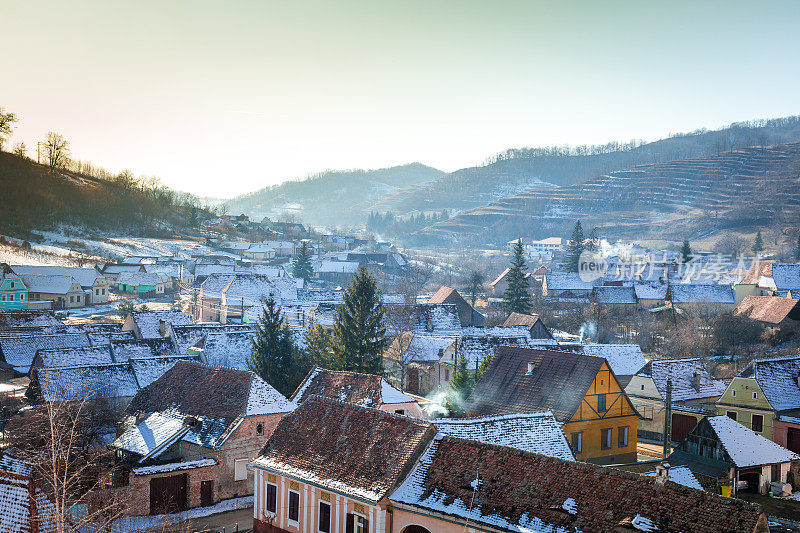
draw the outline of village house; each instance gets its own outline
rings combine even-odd
[[[233,266],[230,273],[211,273],[200,283],[200,290],[193,304],[193,315],[198,322],[219,322],[221,318],[221,304],[222,292],[234,277]]]
[[[12,311],[28,309],[28,290],[20,276],[14,273],[12,269],[5,263],[0,263],[0,311]]]
[[[107,303],[109,299],[110,282],[104,277],[94,268],[87,268],[56,266],[18,265],[12,265],[14,272],[22,276],[30,275],[39,276],[65,276],[73,278],[79,284],[86,294],[85,301],[85,305],[94,305]],[[31,300],[35,300],[34,295],[29,295]],[[52,298],[44,298],[40,297],[39,300],[46,300]]]
[[[354,404],[312,396],[281,420],[267,443],[252,463],[255,480],[254,532],[258,533],[277,532],[297,533],[310,531],[368,533],[390,531],[391,516],[386,512],[389,505],[388,494],[402,482],[436,434],[435,428],[428,422]],[[330,420],[340,421],[331,425]]]
[[[255,473],[254,532],[428,533],[473,531],[498,532],[541,531],[693,531],[714,532],[742,531],[758,533],[770,531],[762,508],[669,482],[669,469],[662,469],[659,476],[645,476],[446,434],[459,429],[441,429],[430,424],[370,408],[314,397],[283,418],[252,466]],[[369,461],[365,462],[363,450],[370,450]]]
[[[98,269],[102,276],[109,280],[112,285],[116,282],[118,276],[123,272],[137,272],[144,273],[145,269],[144,265],[140,263],[132,264],[105,263],[101,266]]]
[[[777,495],[785,495],[783,484],[787,483],[792,462],[800,459],[798,455],[752,431],[725,415],[706,417],[698,423],[668,458],[669,464],[688,467],[708,490],[721,491],[723,495],[737,495],[739,490],[758,493],[766,493],[771,489],[770,484],[777,484]],[[738,488],[743,481],[745,486],[743,489]]]
[[[429,304],[451,304],[456,306],[462,326],[481,326],[485,320],[484,316],[473,308],[471,304],[464,299],[454,288],[443,286],[426,302]]]
[[[771,261],[755,261],[743,279],[734,285],[736,304],[741,302],[748,296],[790,296],[794,290],[796,296],[800,295],[800,264],[779,263]]]
[[[577,273],[553,272],[545,275],[542,284],[542,293],[544,297],[558,301],[571,302],[588,302],[593,292],[594,284],[590,282],[583,281]]]
[[[5,362],[13,366],[14,370],[20,374],[27,374],[29,370],[37,351],[43,349],[68,348],[75,348],[92,346],[90,340],[86,332],[68,333],[42,333],[34,331],[18,332],[6,331],[0,334],[0,354]]]
[[[667,297],[668,284],[661,281],[637,281],[633,283],[634,292],[639,308],[644,309],[652,309],[665,305]]]
[[[140,514],[146,509],[152,514],[179,511],[198,506],[208,506],[225,499],[251,495],[254,484],[246,466],[270,436],[282,417],[295,409],[295,405],[253,373],[181,360],[157,380],[138,391],[126,410],[128,426],[110,446],[121,456],[121,474],[101,497],[113,499],[126,505],[127,514]]]
[[[716,407],[718,414],[727,416],[755,432],[796,453],[800,453],[800,355],[795,357],[762,359],[753,361],[732,380],[716,403]]]
[[[645,366],[647,362],[642,352],[641,347],[637,344],[611,344],[585,343],[578,345],[577,351],[586,355],[605,358],[614,374],[622,386],[626,387],[634,375]]]
[[[613,532],[641,531],[654,532],[769,532],[767,518],[759,506],[685,487],[671,481],[668,468],[661,469],[659,476],[646,476],[582,462],[571,461],[503,446],[440,434],[435,437],[399,488],[390,493],[387,511],[392,529],[378,530],[406,533],[519,532],[566,532],[570,531]]]
[[[527,326],[531,339],[553,339],[553,337],[549,330],[539,316],[535,314],[527,314],[511,312],[502,325]]]
[[[162,273],[132,272],[121,272],[114,283],[120,292],[137,294],[138,296],[151,297],[165,293],[169,277]]]
[[[492,295],[497,298],[502,297],[506,289],[508,284],[507,280],[507,276],[510,270],[509,268],[505,268],[490,284],[490,291]],[[532,277],[532,273],[527,271],[524,275],[525,279],[531,281]]]
[[[194,281],[194,276],[188,268],[183,263],[177,262],[159,262],[153,265],[145,265],[146,272],[150,274],[161,274],[166,276],[166,291],[172,291],[177,290],[180,286],[187,287],[191,287]]]
[[[297,301],[298,297],[297,288],[303,281],[290,276],[282,277],[274,277],[267,275],[244,273],[235,273],[226,286],[221,289],[219,305],[219,322],[225,324],[234,319],[240,322],[245,318],[247,309],[259,305],[271,297],[279,304],[288,301]]]
[[[520,240],[527,255],[532,256],[541,256],[546,255],[551,256],[563,252],[566,240],[560,237],[551,237],[539,240],[525,237],[507,241],[507,250],[512,253]]]
[[[671,440],[679,443],[704,416],[715,414],[714,403],[723,393],[728,384],[725,380],[714,379],[708,372],[699,357],[687,359],[674,359],[652,360],[633,375],[625,388],[625,392],[642,417],[639,422],[639,434],[641,438],[660,441],[663,437],[666,415],[667,383],[671,381],[672,395]]]
[[[126,317],[123,323],[122,331],[132,331],[134,335],[137,339],[159,339],[167,336],[167,332],[170,325],[194,325],[192,319],[181,311],[171,310],[161,310],[133,311]]]
[[[374,408],[392,413],[420,418],[424,414],[414,399],[392,386],[385,378],[375,375],[342,371],[332,371],[316,366],[308,374],[291,397],[291,401],[300,404],[312,397],[323,397]]]
[[[501,346],[465,403],[464,410],[474,415],[498,415],[550,410],[562,425],[577,460],[599,463],[620,463],[636,461],[637,427],[639,416],[604,358],[558,351]]]
[[[770,337],[778,338],[782,341],[791,339],[796,337],[800,328],[800,307],[797,299],[777,296],[746,296],[734,309],[734,314],[744,316],[760,323],[766,328]]]
[[[692,314],[704,314],[715,315],[727,311],[732,311],[735,304],[733,289],[730,285],[722,284],[676,283],[669,284],[668,297],[674,307]]]
[[[403,332],[394,338],[383,354],[384,366],[386,374],[393,383],[400,384],[401,388],[415,394],[426,394],[448,385],[454,370],[455,353],[457,345],[457,337],[444,335],[440,336],[426,333]]]
[[[73,277],[62,275],[38,275],[24,274],[20,276],[28,287],[29,305],[34,305],[29,302],[50,302],[50,309],[65,309],[80,308],[88,305],[91,297]]]

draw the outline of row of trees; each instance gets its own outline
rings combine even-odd
[[[383,214],[377,212],[371,211],[367,218],[366,227],[366,231],[383,235],[406,235],[424,228],[443,220],[450,218],[446,209],[440,212],[427,213],[420,213],[406,217],[399,217],[390,211]]]
[[[259,321],[253,341],[253,348],[248,367],[286,396],[291,394],[312,366],[317,365],[332,370],[341,370],[383,375],[382,354],[388,343],[384,321],[385,312],[375,278],[363,267],[359,267],[344,295],[344,303],[337,309],[332,330],[328,330],[319,325],[309,330],[304,339],[305,349],[299,349],[283,313],[272,298],[268,299]]]

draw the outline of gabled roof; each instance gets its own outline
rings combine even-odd
[[[540,316],[537,314],[525,314],[516,312],[512,312],[506,319],[503,325],[510,326],[525,326],[529,329],[535,326],[537,322],[542,322]]]
[[[38,350],[33,365],[38,367],[57,368],[70,366],[87,365],[97,365],[110,364],[114,362],[108,346],[89,346],[85,347],[74,347]]]
[[[56,325],[64,325],[57,319],[52,311],[38,310],[18,310],[16,311],[7,311],[0,313],[0,330],[23,327],[34,327]]]
[[[378,408],[382,405],[414,402],[414,399],[395,388],[380,376],[346,371],[330,371],[317,366],[312,369],[290,399],[299,404],[314,396],[321,397],[368,407]]]
[[[190,317],[181,311],[171,310],[165,310],[133,311],[131,314],[133,320],[138,327],[141,337],[145,339],[150,339],[163,338],[160,329],[161,320],[169,325],[192,325],[194,323]]]
[[[243,299],[245,304],[260,303],[272,295],[276,301],[288,300],[297,301],[297,279],[292,277],[272,277],[258,274],[236,273],[227,285],[222,291],[229,305],[233,305],[235,301]]]
[[[97,279],[103,279],[103,277],[95,268],[86,268],[59,266],[18,265],[12,265],[14,272],[20,275],[55,275],[72,277],[84,288],[93,286]]]
[[[711,427],[733,463],[739,468],[794,461],[800,459],[799,455],[756,433],[728,417],[723,415],[704,418]]]
[[[427,422],[349,403],[315,397],[305,401],[292,413],[283,417],[267,443],[253,463],[255,467],[277,472],[299,480],[311,482],[325,489],[336,490],[354,498],[377,503],[401,482],[435,434],[435,428]]]
[[[455,289],[443,285],[435,294],[430,297],[427,303],[432,304],[452,303],[456,304],[459,299],[467,303]]]
[[[204,360],[207,364],[235,368],[241,370],[248,370],[248,361],[252,353],[252,346],[253,329],[240,329],[238,330],[227,330],[211,331],[206,333],[205,337],[193,345],[190,350],[202,351]]]
[[[699,358],[689,358],[687,359],[675,359],[653,360],[647,363],[636,375],[651,377],[662,399],[666,400],[667,386],[667,381],[672,380],[672,401],[679,401],[691,400],[721,396],[731,380],[714,379],[708,372]],[[698,387],[695,387],[695,374],[699,375]]]
[[[772,277],[772,271],[773,261],[755,261],[743,279],[739,283],[741,284],[758,285],[763,277]]]
[[[119,436],[110,446],[114,448],[126,451],[141,456],[140,462],[156,456],[188,433],[191,428],[184,424],[184,417],[170,413],[163,413],[157,412],[149,415],[141,422],[134,425]]]
[[[457,342],[457,338],[453,336],[440,336],[427,334],[407,332],[403,332],[394,339],[384,354],[385,357],[398,361],[402,358],[403,364],[408,364],[414,362],[436,362],[440,360],[441,353]],[[400,353],[405,346],[405,353]]]
[[[139,389],[136,379],[129,364],[125,363],[114,363],[98,365],[76,366],[53,368],[40,368],[35,371],[36,379],[42,398],[47,401],[81,400],[87,398],[125,398],[134,396]]]
[[[467,358],[469,368],[475,368],[487,357],[492,357],[500,346],[532,347],[533,345],[529,330],[524,326],[497,326],[493,328],[486,328],[486,332],[470,331],[477,328],[464,328],[465,331],[457,345],[458,354]]]
[[[190,325],[172,325],[168,333],[174,345],[176,353],[182,354],[186,353],[189,348],[193,346],[204,338],[210,333],[215,333],[224,332],[228,333],[235,332],[254,332],[254,326],[246,324],[194,324]]]
[[[800,408],[800,387],[797,382],[800,377],[800,356],[786,358],[765,359],[752,361],[738,376],[743,377],[750,377],[756,379],[769,404],[777,411]]]
[[[767,529],[766,518],[759,506],[670,483],[660,485],[655,478],[581,462],[568,461],[506,447],[446,436],[437,436],[403,484],[389,496],[393,502],[431,511],[505,531],[544,531],[556,533],[575,531],[618,531],[632,527],[632,523],[649,525],[648,531],[673,532],[685,531],[722,532],[750,532]]]
[[[671,299],[674,303],[701,303],[718,304],[716,303],[730,304],[734,304],[734,296],[732,286],[725,284],[701,284],[679,283],[672,283],[669,288]]]
[[[133,286],[156,286],[161,283],[165,283],[168,279],[167,276],[161,273],[133,272],[126,271],[119,274],[115,282],[115,284]]]
[[[91,345],[90,341],[86,333],[58,333],[54,334],[23,334],[15,336],[0,336],[0,350],[5,358],[6,362],[14,366],[15,370],[22,373],[28,372],[37,351],[43,349],[70,348],[87,347]]]
[[[778,324],[791,315],[792,318],[796,320],[800,319],[800,310],[796,310],[798,301],[797,299],[774,296],[746,296],[734,309],[734,314],[738,314],[746,316],[754,320],[771,324]]]
[[[639,345],[635,344],[603,344],[587,343],[582,345],[583,354],[605,358],[615,375],[620,376],[629,376],[635,374],[645,366],[647,362]]]
[[[574,456],[561,426],[549,411],[534,413],[523,413],[483,417],[448,419],[442,418],[432,421],[439,431],[450,436],[475,440],[486,443],[510,446],[525,451],[539,453],[567,460],[574,460]]]
[[[462,328],[458,308],[453,304],[388,304],[389,311],[385,320],[388,320],[389,313],[400,312],[408,312],[412,324],[411,329],[415,332],[437,334],[442,335],[459,334]]]
[[[545,280],[548,290],[570,290],[591,291],[595,285],[590,282],[583,281],[577,273],[556,272],[553,272],[545,274]]]
[[[637,299],[644,299],[663,300],[666,298],[667,290],[667,284],[656,281],[636,281],[633,285],[635,295]]]
[[[560,422],[567,420],[576,412],[588,389],[605,362],[602,358],[558,351],[501,346],[464,405],[466,411],[481,414],[504,414],[550,410]],[[528,363],[534,363],[533,373],[527,374]]]
[[[174,353],[172,345],[168,339],[159,338],[153,339],[139,339],[131,338],[122,340],[111,340],[109,344],[113,357],[116,362],[123,362],[132,358],[138,358],[155,357]]]
[[[240,419],[247,416],[284,413],[294,410],[295,405],[253,373],[229,368],[219,367],[188,361],[178,361],[160,377],[140,390],[136,394],[127,408],[128,413],[133,414],[137,412],[170,414],[179,417],[196,417],[202,424],[201,429],[193,429],[183,439],[205,447],[215,448],[222,444],[226,435],[233,429]]]
[[[796,264],[774,263],[772,266],[772,279],[774,280],[775,286],[779,289],[794,291],[800,293],[800,264]]]
[[[29,292],[52,294],[67,294],[71,292],[75,293],[81,291],[80,285],[73,277],[64,275],[42,275],[24,274],[19,276],[25,284]],[[78,285],[77,290],[72,290],[74,285]]]
[[[598,286],[594,288],[594,295],[597,302],[603,304],[637,304],[637,299],[635,293],[634,288],[630,286]]]

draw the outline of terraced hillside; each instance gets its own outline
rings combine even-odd
[[[710,156],[634,166],[626,170],[611,172],[581,184],[545,189],[539,189],[508,197],[462,213],[419,232],[419,241],[440,240],[494,244],[505,241],[520,234],[542,237],[554,233],[565,234],[577,218],[584,221],[584,227],[599,226],[608,237],[639,237],[652,236],[672,240],[695,237],[726,227],[759,227],[796,220],[800,212],[800,142],[765,147],[756,147],[724,152]]]

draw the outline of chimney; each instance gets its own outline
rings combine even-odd
[[[656,466],[656,485],[664,485],[669,479],[670,475],[670,471],[671,465],[665,461]]]
[[[696,371],[693,375],[693,386],[696,392],[700,392],[700,373]]]
[[[143,422],[146,417],[145,413],[140,410],[135,413],[135,425],[138,425]]]
[[[162,337],[166,337],[166,321],[160,318],[159,323],[159,333],[160,333]]]

